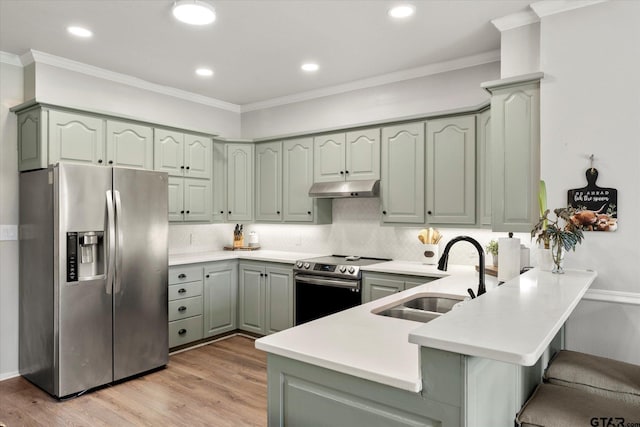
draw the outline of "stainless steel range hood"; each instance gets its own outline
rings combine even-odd
[[[345,198],[368,197],[379,197],[379,180],[355,180],[353,181],[342,181],[330,182],[314,183],[309,190],[309,196],[315,198]]]

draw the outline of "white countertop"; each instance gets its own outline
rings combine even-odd
[[[328,255],[326,254],[317,254],[301,252],[291,252],[259,249],[252,251],[221,251],[199,252],[179,254],[169,254],[169,266],[218,261],[233,259],[238,259],[281,263],[294,264],[296,260],[318,257]]]
[[[448,313],[426,324],[372,314],[396,304],[401,300],[419,293],[434,292],[465,296],[469,287],[477,291],[478,276],[473,266],[450,266],[449,271],[435,273],[451,275],[414,288],[256,340],[257,349],[413,392],[419,392],[422,386],[420,374],[418,345],[526,365],[534,363],[568,317],[596,276],[596,272],[570,271],[563,275],[556,275],[535,269],[498,287],[495,278],[486,275],[488,293],[479,298],[467,301]],[[417,274],[427,276],[432,267],[416,262],[391,261],[385,270],[382,262],[365,270],[401,274]]]
[[[418,276],[429,277],[435,277],[440,278],[449,276],[457,272],[467,272],[471,271],[469,266],[462,266],[450,265],[448,271],[442,271],[437,269],[437,265],[428,265],[420,262],[404,261],[389,261],[361,267],[362,271],[376,272]]]

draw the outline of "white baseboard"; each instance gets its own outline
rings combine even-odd
[[[0,373],[0,382],[6,380],[20,376],[19,372],[15,371],[17,372],[14,372]]]
[[[640,293],[634,292],[626,292],[606,290],[596,289],[588,289],[583,297],[583,300],[592,301],[599,301],[603,302],[636,305],[640,305]]]

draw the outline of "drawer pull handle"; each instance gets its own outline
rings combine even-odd
[[[187,333],[187,330],[183,328],[184,329],[180,329],[178,332],[179,335],[183,335]]]
[[[183,279],[187,277],[186,274],[179,274],[178,277],[179,279]]]
[[[177,293],[182,294],[186,292],[186,289],[182,288],[177,291],[179,292]]]
[[[179,312],[183,312],[186,311],[187,307],[185,306],[180,306],[178,309]]]

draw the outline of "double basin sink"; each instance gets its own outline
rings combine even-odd
[[[426,323],[452,310],[457,305],[470,298],[455,295],[436,293],[422,293],[417,294],[395,303],[391,306],[385,306],[371,311],[378,315],[409,320]]]

